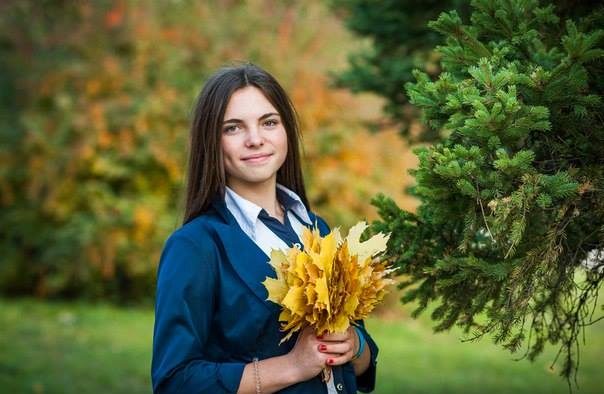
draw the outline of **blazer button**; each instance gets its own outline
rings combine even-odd
[[[344,387],[342,383],[338,383],[336,386],[337,390],[339,391],[343,391]]]

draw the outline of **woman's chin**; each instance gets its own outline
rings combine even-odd
[[[257,171],[253,173],[244,174],[246,175],[236,178],[231,178],[231,182],[234,181],[238,183],[246,184],[248,186],[258,185],[262,185],[266,183],[276,179],[276,173],[269,171],[265,173]]]

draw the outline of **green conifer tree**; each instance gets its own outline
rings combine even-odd
[[[422,200],[416,213],[403,211],[390,199],[382,195],[373,200],[382,218],[371,227],[376,231],[392,232],[388,252],[406,279],[401,288],[406,289],[402,302],[417,302],[416,316],[435,302],[431,317],[437,322],[436,332],[460,325],[471,339],[489,335],[512,352],[525,347],[528,359],[533,360],[548,343],[559,346],[563,357],[561,374],[569,379],[577,371],[578,339],[585,326],[599,320],[598,293],[604,278],[604,83],[604,11],[600,6],[584,18],[559,18],[553,5],[540,5],[537,0],[473,0],[470,23],[465,24],[456,11],[444,13],[428,26],[446,36],[446,43],[438,48],[442,71],[435,80],[423,72],[415,71],[416,82],[406,84],[410,102],[422,110],[424,123],[445,137],[436,145],[418,148],[419,166],[413,173],[417,181],[413,192]]]
[[[441,12],[454,8],[464,16],[468,9],[469,0],[331,0],[332,7],[339,15],[343,16],[348,29],[361,37],[368,38],[372,44],[369,48],[350,55],[348,69],[334,76],[335,84],[340,87],[346,87],[355,92],[370,92],[385,98],[384,110],[400,127],[401,135],[410,139],[422,141],[432,141],[439,136],[431,129],[425,129],[417,136],[410,135],[410,124],[417,116],[409,105],[408,97],[403,88],[406,83],[413,80],[412,70],[428,63],[436,65],[433,53],[434,47],[440,40],[438,33],[428,28],[427,23],[438,16]],[[430,73],[435,74],[439,70],[435,67]]]

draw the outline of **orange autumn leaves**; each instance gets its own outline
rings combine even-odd
[[[383,298],[387,291],[387,286],[395,281],[387,276],[393,271],[378,256],[385,250],[389,235],[377,234],[364,242],[360,242],[360,236],[367,227],[366,223],[360,222],[351,228],[347,237],[342,239],[338,227],[324,237],[320,236],[317,229],[312,230],[304,229],[302,236],[303,250],[296,246],[284,251],[272,250],[270,263],[276,271],[276,279],[268,277],[263,283],[268,290],[268,300],[277,303],[283,308],[279,318],[282,323],[282,331],[288,331],[282,342],[290,338],[293,333],[309,325],[314,327],[317,333],[345,331],[353,321],[364,319]]]

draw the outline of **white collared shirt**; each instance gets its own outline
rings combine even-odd
[[[225,193],[225,202],[227,207],[241,228],[264,252],[269,257],[272,249],[278,249],[282,250],[290,248],[285,242],[265,225],[258,217],[263,208],[239,195],[227,186]],[[306,209],[299,196],[294,192],[284,186],[277,184],[277,188],[288,196],[293,202],[290,206],[286,207],[286,213],[293,229],[300,238],[304,227],[312,225],[312,222]]]

